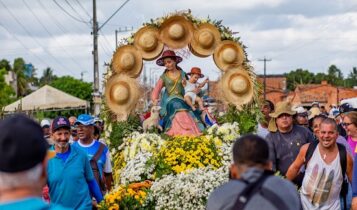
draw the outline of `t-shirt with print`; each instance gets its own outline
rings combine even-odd
[[[109,173],[113,172],[112,171],[112,169],[109,151],[106,145],[104,148],[104,149],[97,162],[99,170],[100,170],[100,174],[102,177],[102,172]],[[86,152],[89,162],[95,154],[98,150],[101,143],[97,141],[93,140],[89,145],[82,144],[80,141],[80,140],[73,143],[73,146],[79,148],[85,152]]]
[[[291,131],[287,133],[273,132],[269,133],[266,138],[269,144],[270,154],[270,159],[273,164],[273,170],[280,171],[282,175],[286,176],[285,175],[288,169],[293,162],[296,158],[302,146],[307,143],[313,142],[314,140],[313,134],[306,128],[298,125],[294,125]]]

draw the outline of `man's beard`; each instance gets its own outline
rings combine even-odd
[[[64,142],[66,143],[62,142],[57,142],[55,143],[57,147],[61,149],[65,149],[69,146],[69,142]]]

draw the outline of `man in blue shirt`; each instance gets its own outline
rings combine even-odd
[[[94,119],[91,115],[83,114],[77,117],[75,124],[77,128],[77,132],[79,137],[78,141],[73,143],[73,146],[81,149],[86,152],[88,158],[91,162],[91,166],[98,184],[103,192],[107,190],[110,191],[112,182],[112,168],[109,151],[107,147],[101,143],[93,139],[94,129]]]
[[[42,129],[39,124],[23,115],[15,115],[0,122],[0,207],[1,210],[11,210],[15,209],[28,210],[66,209],[60,206],[50,205],[44,202],[41,198],[42,188],[44,187],[47,177],[46,178],[45,166],[47,161],[46,157],[49,145],[45,139],[44,140]]]
[[[48,183],[51,201],[52,202],[73,209],[92,209],[92,201],[90,193],[95,197],[98,203],[103,199],[100,189],[95,180],[88,160],[86,154],[79,149],[70,145],[69,140],[71,134],[70,129],[70,124],[67,118],[63,117],[58,117],[53,120],[51,127],[52,137],[55,143],[53,149],[55,150],[56,156],[48,161],[48,166],[47,170],[48,176]]]

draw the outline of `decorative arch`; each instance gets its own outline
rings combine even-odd
[[[218,86],[223,97],[220,99],[227,103],[235,105],[239,109],[245,105],[254,104],[258,101],[258,97],[260,93],[260,87],[257,82],[255,73],[247,57],[246,48],[241,41],[239,37],[234,37],[232,31],[227,27],[222,25],[222,21],[211,20],[209,17],[205,19],[201,19],[193,17],[190,11],[188,12],[177,12],[166,16],[151,20],[143,25],[138,31],[127,38],[121,40],[119,45],[114,54],[110,66],[110,71],[107,80],[124,75],[134,79],[140,76],[143,66],[143,61],[151,61],[157,59],[161,54],[165,48],[177,51],[183,48],[187,49],[194,55],[200,57],[206,57],[211,56],[218,69],[222,70],[222,75]],[[106,85],[106,104],[109,103],[108,99],[112,91],[107,90],[111,88]],[[113,101],[123,100],[117,92],[118,98]],[[127,110],[126,115],[124,113],[124,120],[131,110]],[[114,110],[109,106],[110,110],[114,113],[119,114]],[[138,102],[139,98],[137,97],[134,103]]]

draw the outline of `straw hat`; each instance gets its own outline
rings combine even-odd
[[[159,28],[160,38],[169,48],[175,49],[179,49],[184,47],[190,43],[193,36],[193,31],[194,29],[192,23],[182,16],[172,16],[163,22]]]
[[[106,85],[105,92],[105,98],[108,106],[112,111],[118,115],[124,116],[124,120],[128,116],[131,111],[136,105],[138,101],[140,94],[139,86],[137,80],[130,77],[124,74],[118,74],[111,77],[108,81]]]
[[[113,56],[112,64],[112,68],[118,73],[124,73],[130,76],[131,77],[136,78],[140,75],[142,68],[143,64],[142,57],[141,53],[133,46],[131,45],[126,45],[117,49]]]
[[[134,38],[134,46],[140,51],[143,58],[143,59],[148,60],[153,60],[157,58],[161,53],[164,47],[164,45],[159,39],[159,31],[157,28],[150,26],[144,26],[146,27],[142,27],[139,31],[135,33]]]
[[[193,38],[190,44],[190,48],[192,53],[197,56],[200,57],[206,57],[212,55],[216,47],[221,41],[221,35],[218,29],[213,25],[208,23],[204,23],[199,26],[197,30],[195,30],[193,34]]]
[[[162,55],[156,62],[156,64],[160,66],[164,66],[164,59],[167,58],[172,58],[176,60],[176,64],[180,63],[182,60],[182,58],[181,57],[176,55],[174,51],[170,50],[165,50],[167,51],[164,51]]]
[[[283,114],[287,114],[292,115],[296,114],[296,111],[293,110],[291,105],[290,102],[282,101],[284,102],[278,102],[273,113],[270,113],[269,116],[273,118],[277,118],[279,115]]]
[[[217,46],[214,52],[213,57],[214,61],[218,68],[222,70],[222,71],[226,71],[228,67],[232,65],[237,66],[241,65],[245,59],[245,55],[242,47],[237,43],[233,41],[229,40],[224,40]]]
[[[270,113],[269,116],[272,117],[270,121],[269,120],[268,130],[271,132],[275,132],[277,131],[276,120],[277,117],[282,114],[288,114],[292,116],[292,115],[296,114],[296,111],[293,111],[292,108],[291,103],[286,101],[281,101],[283,102],[278,102],[273,113]]]
[[[309,111],[310,113],[308,117],[309,120],[315,117],[316,116],[321,114],[321,112],[319,108],[320,107],[312,107]]]
[[[191,72],[187,73],[187,75],[191,76],[193,74],[198,74],[199,76],[199,78],[203,78],[204,76],[205,75],[201,73],[201,69],[197,67],[193,67],[192,69],[191,67]]]
[[[226,73],[222,76],[221,83],[222,90],[224,98],[229,102],[238,106],[241,105],[248,103],[253,99],[253,94],[254,94],[252,81],[248,72],[241,67],[233,67],[235,68],[228,69]]]

